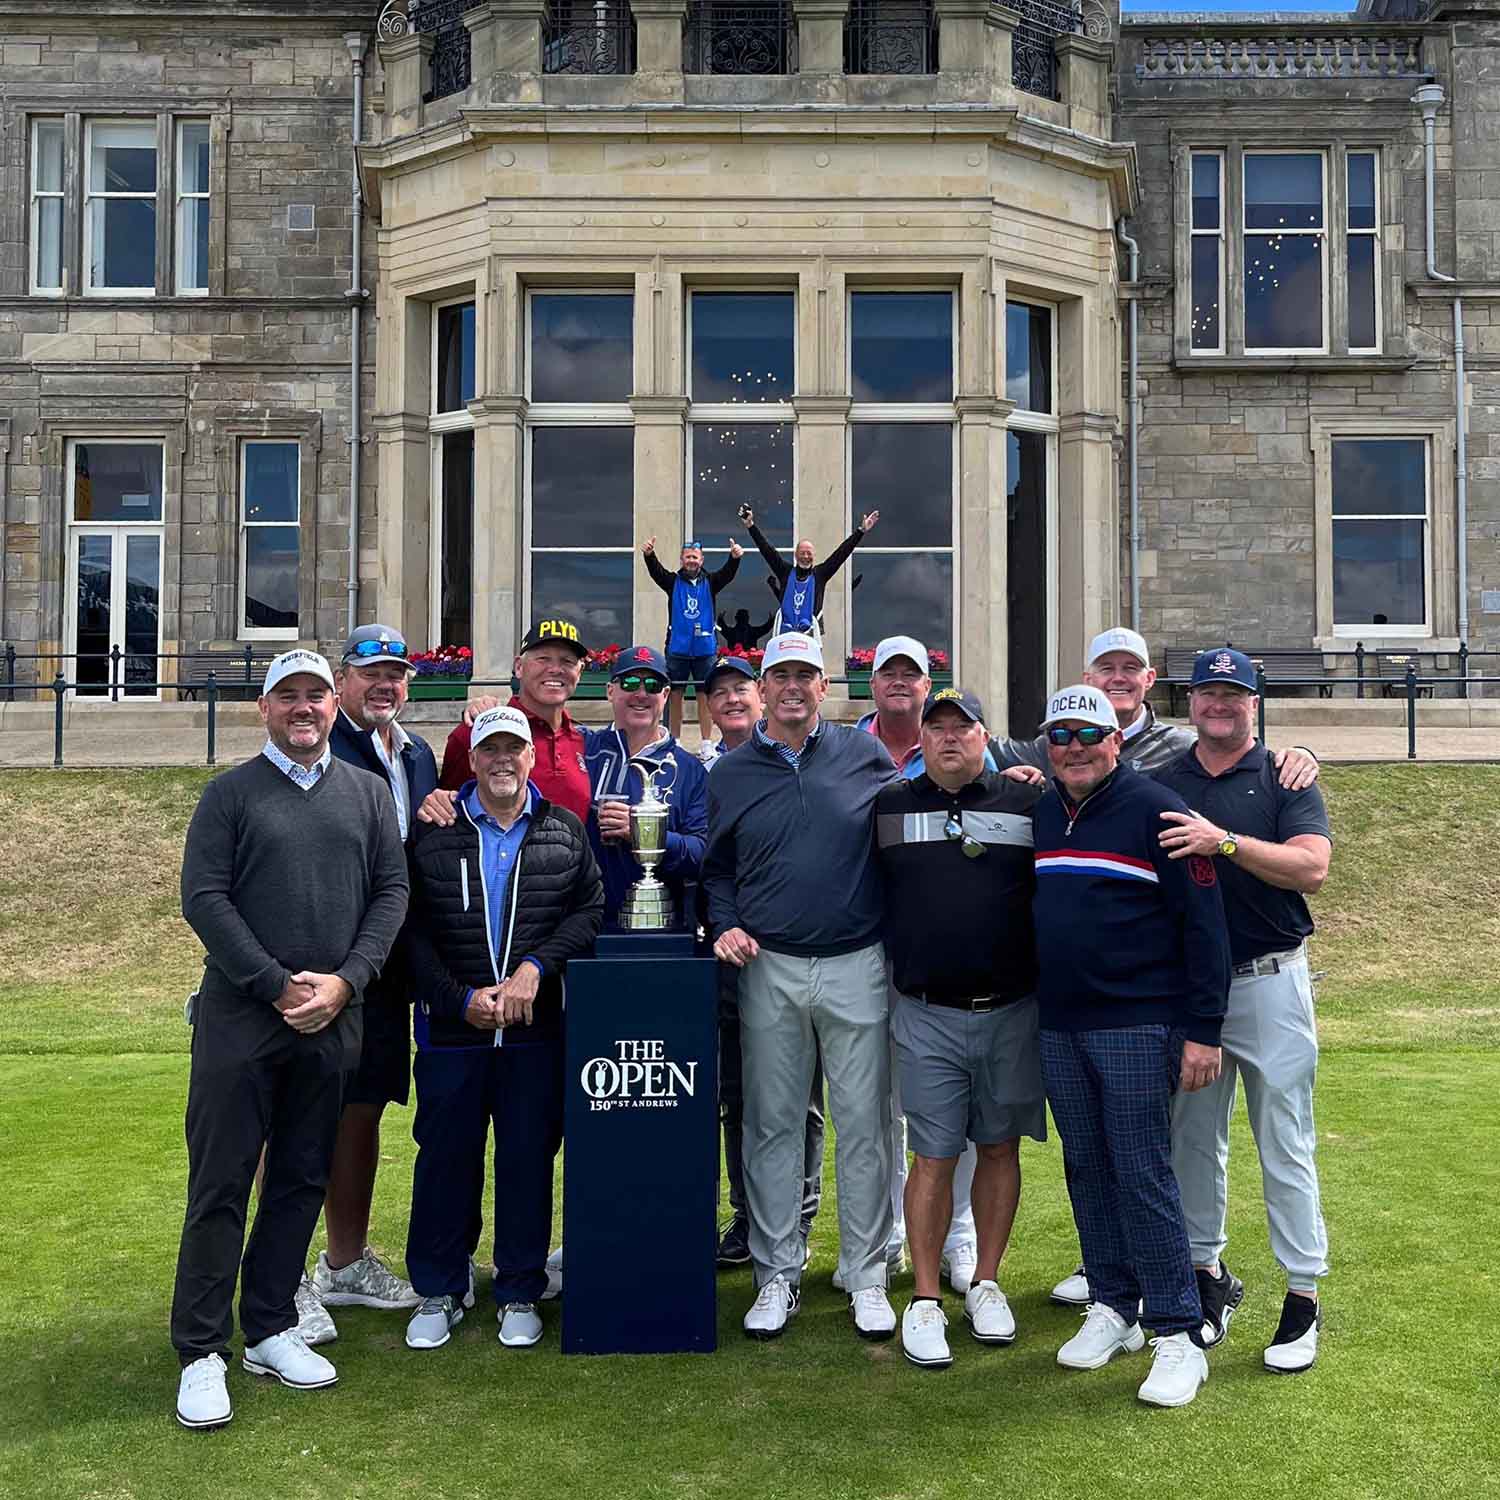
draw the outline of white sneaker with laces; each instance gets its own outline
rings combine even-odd
[[[938,1302],[928,1299],[912,1301],[902,1315],[901,1336],[903,1353],[907,1360],[920,1367],[933,1369],[946,1368],[952,1364],[952,1356],[946,1337],[947,1318]]]
[[[1016,1336],[1016,1324],[1006,1297],[994,1281],[980,1281],[971,1286],[965,1297],[965,1318],[975,1339],[983,1343],[1003,1345],[1012,1343]]]
[[[856,1330],[860,1337],[872,1340],[888,1340],[896,1330],[896,1317],[883,1286],[864,1287],[850,1295],[849,1304]]]
[[[303,1274],[295,1296],[295,1304],[298,1317],[297,1332],[309,1347],[335,1342],[338,1336],[336,1326],[308,1276]]]
[[[500,1313],[499,1342],[506,1347],[531,1347],[542,1339],[543,1326],[534,1304],[522,1302],[507,1303]]]
[[[966,1294],[972,1285],[977,1268],[977,1254],[975,1246],[964,1242],[941,1254],[940,1273],[946,1275],[953,1290],[960,1295]]]
[[[1138,1398],[1144,1402],[1163,1407],[1179,1407],[1191,1403],[1208,1377],[1208,1365],[1203,1350],[1194,1343],[1186,1332],[1151,1339],[1153,1358],[1150,1374],[1138,1389]]]
[[[1127,1324],[1112,1309],[1101,1303],[1091,1303],[1085,1312],[1083,1327],[1057,1351],[1057,1362],[1062,1366],[1075,1369],[1095,1369],[1103,1367],[1117,1354],[1123,1352],[1136,1353],[1144,1347],[1145,1336],[1138,1323]]]
[[[1080,1266],[1074,1272],[1057,1283],[1050,1292],[1050,1300],[1055,1303],[1066,1306],[1087,1307],[1091,1300],[1091,1295],[1084,1267]]]
[[[279,1333],[245,1349],[242,1361],[244,1369],[251,1374],[275,1377],[284,1385],[297,1389],[317,1389],[335,1385],[338,1377],[334,1366],[325,1358],[310,1349],[294,1329]]]
[[[175,1417],[182,1426],[192,1429],[204,1429],[222,1426],[232,1419],[232,1409],[226,1386],[226,1365],[216,1352],[192,1362],[181,1370]]]
[[[791,1285],[782,1274],[778,1274],[760,1288],[743,1321],[743,1327],[747,1336],[764,1340],[778,1337],[784,1330],[789,1319],[796,1314],[800,1303],[800,1289]]]
[[[545,1264],[547,1284],[541,1295],[541,1300],[553,1300],[561,1296],[563,1281],[563,1249],[561,1245],[549,1254]]]
[[[394,1274],[366,1245],[361,1258],[336,1271],[329,1264],[326,1252],[320,1252],[311,1283],[326,1306],[360,1306],[383,1310],[415,1308],[423,1300],[409,1282]]]
[[[405,1335],[406,1346],[415,1349],[433,1349],[445,1345],[450,1339],[452,1329],[464,1318],[464,1311],[457,1298],[450,1295],[424,1298],[409,1321]]]

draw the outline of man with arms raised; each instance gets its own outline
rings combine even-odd
[[[334,1367],[299,1337],[295,1295],[328,1180],[347,1074],[357,1062],[360,1043],[359,1001],[384,964],[408,907],[408,879],[392,797],[375,777],[333,758],[327,744],[337,705],[332,672],[322,655],[297,648],[272,661],[258,706],[268,738],[262,753],[206,786],[187,833],[181,880],[183,913],[206,949],[204,976],[195,1003],[187,1114],[188,1196],[172,1307],[171,1334],[182,1367],[176,1413],[184,1427],[222,1426],[232,1415],[225,1379],[237,1273],[246,1370],[303,1390],[333,1385]],[[263,1145],[266,1149],[263,1190],[248,1248],[243,1233],[252,1180]]]
[[[889,757],[873,737],[819,718],[827,687],[820,644],[806,634],[786,633],[768,643],[764,664],[765,722],[716,766],[709,782],[709,840],[704,875],[716,956],[741,969],[740,1008],[744,1074],[745,1175],[757,1296],[743,1323],[749,1337],[775,1338],[798,1308],[805,1251],[800,1230],[807,1100],[820,1051],[837,1138],[841,1270],[857,1332],[868,1338],[890,1338],[896,1322],[885,1292],[885,1248],[890,1229],[889,1038],[879,876],[873,844],[873,805],[880,788],[896,776]]]
[[[773,547],[755,523],[753,512],[748,505],[741,507],[739,515],[771,571],[770,584],[779,604],[776,633],[790,632],[817,633],[821,630],[822,607],[827,584],[879,520],[879,511],[873,511],[863,516],[856,528],[823,563],[816,563],[812,541],[804,539],[796,544],[792,560],[788,560]]]

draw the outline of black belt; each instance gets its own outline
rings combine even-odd
[[[922,991],[907,992],[911,998],[930,1006],[954,1009],[975,1014],[987,1014],[1013,1002],[1008,999],[990,995],[968,998],[951,998],[932,995]]]
[[[1284,954],[1278,957],[1274,955],[1264,955],[1233,966],[1233,975],[1237,977],[1268,976],[1279,974],[1283,966],[1293,955]]]

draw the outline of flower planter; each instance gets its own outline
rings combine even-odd
[[[434,677],[414,678],[409,685],[409,699],[414,700],[458,700],[467,699],[470,679],[466,677]]]
[[[846,675],[848,683],[848,694],[851,700],[866,700],[871,699],[870,672],[849,670]],[[951,671],[936,671],[931,674],[933,692],[953,686],[953,675]]]

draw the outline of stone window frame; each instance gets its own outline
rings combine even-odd
[[[1357,639],[1374,640],[1381,649],[1457,650],[1457,585],[1454,468],[1455,429],[1453,420],[1354,415],[1324,416],[1311,416],[1309,440],[1314,470],[1315,646],[1323,650],[1348,652]],[[1332,445],[1337,438],[1414,438],[1426,442],[1428,471],[1428,538],[1429,620],[1426,634],[1395,627],[1335,625],[1333,617],[1333,530]]]
[[[428,473],[428,593],[427,626],[429,647],[455,643],[443,640],[442,574],[444,539],[444,437],[451,434],[468,432],[477,444],[477,422],[471,404],[484,396],[484,330],[482,326],[483,299],[476,284],[417,300],[425,314],[427,359],[426,425],[429,436]],[[440,313],[444,308],[474,306],[475,342],[475,390],[470,402],[451,410],[440,411]],[[474,633],[473,551],[471,544],[470,567],[470,636]],[[477,498],[477,451],[471,461],[476,465],[471,493],[471,538],[474,519],[472,507]]]
[[[240,412],[222,413],[213,419],[217,492],[230,503],[219,512],[230,545],[220,545],[216,596],[223,601],[216,626],[221,639],[239,642],[316,640],[316,605],[318,570],[317,535],[317,502],[319,491],[319,467],[323,438],[323,415],[286,408],[272,408],[253,414]],[[295,633],[244,626],[242,589],[244,564],[241,517],[242,447],[247,439],[294,442],[299,446],[298,541],[298,624]]]
[[[1274,364],[1300,358],[1362,362],[1406,355],[1407,337],[1401,254],[1391,252],[1390,217],[1404,201],[1405,188],[1400,149],[1410,123],[1404,110],[1399,121],[1381,111],[1357,121],[1338,120],[1321,129],[1316,122],[1293,125],[1256,124],[1173,128],[1170,145],[1173,167],[1174,245],[1174,363],[1211,369],[1216,361]],[[1324,158],[1325,340],[1321,350],[1245,350],[1243,270],[1244,236],[1244,157],[1247,152],[1320,152]],[[1221,155],[1221,216],[1224,236],[1221,350],[1195,352],[1191,346],[1191,158],[1196,152]],[[1347,158],[1350,151],[1376,153],[1380,262],[1376,271],[1379,349],[1350,352],[1347,289]]]
[[[227,100],[208,98],[188,102],[179,97],[100,94],[86,111],[58,108],[58,100],[19,95],[0,106],[0,136],[18,128],[22,147],[18,192],[9,195],[8,212],[0,208],[0,227],[26,246],[21,272],[10,289],[41,301],[84,299],[90,304],[134,305],[171,299],[189,301],[226,295],[226,217],[228,198],[227,146],[232,121]],[[153,290],[85,289],[85,148],[89,122],[154,123],[158,164],[156,202],[155,277]],[[177,240],[178,125],[194,121],[207,121],[210,130],[208,284],[204,289],[178,291]],[[31,205],[35,123],[50,120],[63,124],[63,168],[62,287],[38,289],[33,282],[37,221]]]

